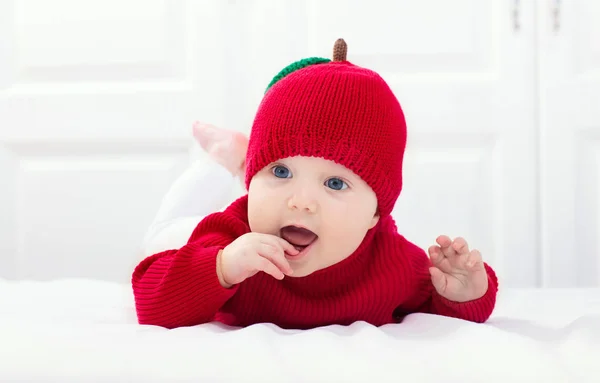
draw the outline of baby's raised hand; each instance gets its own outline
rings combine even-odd
[[[448,236],[442,235],[436,239],[437,245],[430,246],[428,250],[433,266],[429,269],[433,285],[439,294],[449,300],[457,302],[464,302],[477,299],[481,297],[486,293],[488,286],[488,277],[479,251],[475,249],[469,250],[467,242],[462,238],[458,237],[453,242]]]
[[[220,282],[223,287],[228,288],[243,281],[261,271],[271,275],[275,278],[280,280],[284,278],[284,275],[290,275],[292,270],[284,254],[297,255],[299,251],[294,248],[290,243],[281,238],[274,235],[264,234],[251,232],[241,236],[234,241],[220,252],[217,257],[217,273]]]

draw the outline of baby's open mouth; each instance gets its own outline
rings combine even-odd
[[[307,229],[295,226],[285,226],[280,231],[280,236],[288,242],[293,246],[299,251],[301,251],[318,239],[318,235],[311,231]]]

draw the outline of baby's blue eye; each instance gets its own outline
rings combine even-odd
[[[286,167],[278,165],[273,168],[272,171],[275,176],[279,178],[289,178],[290,174],[290,172]]]
[[[347,188],[348,186],[345,182],[338,178],[332,178],[326,181],[327,186],[335,190],[341,190]]]

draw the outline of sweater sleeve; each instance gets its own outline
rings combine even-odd
[[[414,296],[406,303],[406,308],[413,312],[423,312],[461,319],[473,322],[482,323],[486,321],[491,315],[495,306],[498,287],[498,280],[494,271],[488,264],[483,263],[488,275],[488,288],[485,294],[481,297],[475,300],[464,302],[457,302],[451,301],[439,295],[432,283],[429,269],[431,262],[424,250],[411,243],[405,243],[406,255],[410,261],[412,278],[414,278],[413,291]]]
[[[232,213],[231,207],[221,213],[215,213],[208,216],[200,222],[185,245],[179,249],[169,250],[152,255],[143,260],[135,269],[132,276],[132,284],[136,310],[139,323],[171,328],[201,324],[211,321],[219,309],[236,293],[238,285],[227,289],[221,286],[216,271],[216,261],[218,252],[238,237],[247,231],[247,225]]]

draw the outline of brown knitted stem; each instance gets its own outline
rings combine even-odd
[[[346,42],[342,39],[341,38],[337,40],[336,39],[333,50],[333,61],[346,61],[347,51],[347,46]]]

